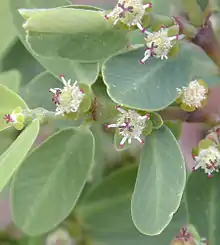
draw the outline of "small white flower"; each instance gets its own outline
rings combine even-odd
[[[46,245],[74,245],[73,238],[72,240],[69,234],[66,230],[62,229],[59,229],[55,231],[47,236],[46,241]]]
[[[194,171],[200,168],[203,169],[206,174],[208,174],[208,177],[212,177],[212,173],[215,172],[219,172],[220,162],[220,154],[219,150],[215,147],[213,146],[208,147],[210,148],[200,150],[198,156],[194,156],[195,161],[195,165],[193,168]]]
[[[135,26],[135,24],[139,28],[143,29],[141,25],[142,19],[145,13],[145,10],[152,7],[152,4],[150,3],[144,5],[141,0],[119,0],[117,4],[111,12],[104,17],[107,19],[112,18],[114,21],[114,26],[119,21],[129,26]]]
[[[53,88],[48,91],[52,92],[54,94],[52,100],[56,105],[57,106],[56,111],[56,115],[64,115],[65,113],[67,114],[73,112],[77,112],[78,109],[82,101],[84,96],[84,92],[77,86],[77,81],[76,81],[72,84],[71,85],[71,80],[70,78],[67,82],[65,79],[63,75],[60,76],[62,82],[64,86],[62,89],[58,88]]]
[[[188,87],[183,87],[182,90],[182,103],[190,107],[200,108],[202,106],[202,102],[207,98],[207,89],[201,84],[200,84],[198,80],[194,80],[189,83]]]
[[[160,60],[167,59],[168,59],[168,54],[173,46],[173,41],[182,39],[186,36],[182,34],[181,35],[177,35],[169,37],[168,34],[168,29],[164,27],[161,27],[159,31],[155,32],[149,32],[146,30],[142,31],[148,36],[145,38],[146,44],[146,50],[144,54],[144,58],[139,61],[141,62],[139,63],[144,64],[146,60],[153,56],[154,57],[162,59]]]
[[[148,113],[144,116],[140,115],[140,114],[133,110],[129,110],[127,111],[123,109],[119,106],[115,107],[121,114],[118,118],[116,123],[114,124],[108,124],[107,123],[106,128],[115,128],[119,129],[119,135],[122,135],[123,137],[121,141],[119,146],[123,148],[123,146],[127,140],[130,145],[132,139],[136,139],[138,141],[142,144],[144,144],[144,140],[142,139],[141,138],[142,132],[146,126],[146,121],[150,118]]]
[[[199,242],[199,245],[208,245],[209,244],[207,239],[205,238],[201,238]]]

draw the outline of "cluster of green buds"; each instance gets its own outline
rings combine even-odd
[[[216,127],[210,131],[209,132],[205,138],[205,139],[201,140],[197,148],[194,148],[192,152],[194,161],[195,161],[195,166],[193,167],[193,171],[195,171],[200,168],[201,169],[207,174],[209,178],[213,177],[214,172],[219,172],[220,168],[220,146],[219,142],[220,134],[220,127]]]
[[[194,226],[190,225],[189,225],[186,227],[181,228],[178,235],[174,237],[175,238],[171,241],[171,245],[209,245],[208,240],[205,238],[201,238],[196,230]]]
[[[15,108],[10,114],[5,114],[3,118],[6,122],[8,124],[14,126],[17,130],[21,130],[25,127],[25,123],[27,116],[27,111],[22,109],[21,107],[19,107]]]
[[[199,79],[197,80],[190,81],[187,87],[182,87],[181,89],[177,89],[178,93],[178,98],[176,101],[184,111],[186,111],[191,112],[203,107],[206,105],[208,98],[208,86],[203,80]]]
[[[54,232],[49,234],[46,239],[46,245],[74,245],[74,243],[73,239],[72,239],[67,231],[63,229],[60,228],[54,231]]]

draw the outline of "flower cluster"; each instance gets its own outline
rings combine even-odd
[[[198,155],[196,157],[194,154],[195,165],[193,168],[194,172],[195,171],[200,168],[203,169],[206,174],[208,174],[208,177],[212,177],[214,172],[219,172],[220,164],[220,153],[217,147],[213,145],[214,146],[209,146],[208,148],[200,150]]]
[[[74,244],[72,239],[71,238],[69,234],[66,230],[60,229],[57,230],[47,236],[46,241],[46,245],[72,245]]]
[[[117,4],[114,8],[110,13],[105,15],[106,20],[107,19],[111,19],[115,22],[113,22],[114,25],[118,23],[119,21],[125,24],[130,27],[133,26],[137,26],[142,28],[141,23],[142,23],[142,19],[145,13],[145,10],[152,7],[152,4],[150,3],[144,5],[141,0],[119,0]]]
[[[146,35],[145,40],[145,48],[144,57],[140,61],[141,64],[143,64],[151,57],[160,58],[161,60],[168,59],[168,55],[173,47],[175,46],[177,40],[183,39],[186,35],[178,34],[173,36],[169,36],[168,29],[162,26],[159,31],[154,32],[150,32],[146,30],[143,26],[142,21],[143,21],[143,17],[147,8],[152,8],[152,4],[150,3],[144,5],[141,0],[119,0],[117,4],[113,10],[109,14],[105,15],[105,19],[113,19],[113,25],[117,24],[119,21],[130,27],[135,25],[140,31]]]
[[[149,113],[143,116],[133,110],[129,110],[127,111],[118,106],[115,108],[122,114],[120,115],[119,115],[115,124],[105,124],[106,128],[117,128],[118,130],[119,135],[123,137],[120,143],[119,147],[123,147],[126,141],[127,141],[130,145],[133,138],[142,144],[144,144],[144,140],[141,137],[142,133],[146,126],[146,121],[150,119]]]
[[[204,81],[200,79],[199,80],[195,80],[191,81],[187,87],[183,87],[182,89],[178,89],[179,97],[177,100],[177,103],[179,103],[182,109],[186,111],[193,111],[204,106],[206,104],[208,96],[208,87]]]
[[[61,90],[61,88],[51,88],[49,91],[54,94],[52,100],[57,107],[56,110],[56,115],[60,115],[64,116],[66,114],[79,111],[78,110],[80,105],[83,100],[84,96],[84,91],[77,86],[77,81],[76,81],[72,84],[70,78],[67,82],[62,74],[60,77],[62,82],[64,86]]]
[[[161,60],[166,59],[168,59],[168,55],[175,43],[175,40],[179,40],[184,38],[184,34],[172,36],[168,36],[168,28],[166,28],[162,26],[159,31],[155,32],[152,32],[152,33],[144,29],[141,31],[144,32],[146,35],[145,40],[146,46],[144,56],[140,61],[141,64],[143,64],[151,57],[160,58]]]
[[[9,114],[4,115],[3,119],[5,120],[7,124],[14,126],[17,130],[22,130],[24,128],[25,124],[25,114],[23,110],[21,109],[23,108],[18,107],[16,108]]]

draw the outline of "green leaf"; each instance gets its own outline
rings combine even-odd
[[[102,71],[104,80],[107,86],[107,91],[110,97],[117,103],[130,107],[149,111],[153,111],[163,109],[176,100],[178,94],[177,93],[176,88],[180,88],[187,85],[189,82],[197,77],[202,78],[209,84],[209,72],[200,76],[201,67],[199,70],[197,65],[199,59],[203,59],[203,66],[206,61],[210,64],[210,60],[206,54],[195,46],[188,43],[181,42],[180,51],[176,57],[171,57],[167,60],[162,60],[152,57],[147,61],[145,65],[141,65],[138,61],[144,56],[144,48],[139,48],[135,50],[112,57],[103,66]],[[210,78],[212,85],[213,83],[212,77]]]
[[[180,138],[182,131],[182,122],[179,120],[175,121],[166,121],[165,124],[171,131],[177,140]]]
[[[22,166],[17,173],[12,184],[12,203],[13,219],[16,225],[26,233],[31,236],[38,235],[45,233],[57,226],[62,221],[67,217],[74,207],[79,197],[84,186],[93,163],[94,151],[94,138],[90,131],[86,130],[77,130],[73,128],[69,128],[59,132],[51,137],[46,141],[30,155],[26,159]]]
[[[111,154],[110,148],[111,149],[115,152],[114,147],[113,149],[112,144],[113,138],[111,134],[107,134],[104,130],[103,123],[97,122],[92,124],[91,130],[94,136],[95,140],[95,145],[94,164],[92,169],[90,175],[92,181],[91,184],[95,184],[100,181],[103,177],[103,173],[105,168],[106,162],[106,158],[107,154]]]
[[[220,236],[219,232],[220,226],[220,212],[219,208],[220,196],[220,188],[219,190],[220,183],[220,179],[217,175],[211,179],[207,177],[202,170],[197,172],[193,172],[190,176],[186,188],[186,192],[187,202],[189,214],[189,221],[195,226],[199,233],[201,237],[205,237],[208,238],[209,244],[214,245],[220,244]]]
[[[205,12],[207,8],[209,5],[210,1],[208,0],[196,0],[202,11]]]
[[[104,59],[124,48],[127,43],[127,32],[113,27],[111,23],[106,20],[101,12],[88,10],[63,8],[58,8],[56,9],[49,9],[46,11],[41,11],[25,22],[24,27],[28,32],[27,37],[27,41],[32,49],[38,54],[44,57],[58,57],[67,58],[72,60],[87,61],[92,62]]]
[[[184,0],[183,3],[186,12],[187,12],[190,22],[195,26],[201,27],[203,25],[204,21],[204,14],[199,5],[198,4],[197,0]]]
[[[153,127],[154,129],[158,129],[163,125],[163,121],[161,117],[158,113],[152,112],[150,114],[150,120],[152,121]]]
[[[213,86],[218,85],[220,84],[219,73],[219,69],[212,61],[207,55],[206,53],[202,52],[197,52],[193,54],[192,53],[191,59],[192,63],[190,64],[192,65],[191,70],[191,77],[198,78],[204,80],[210,87]]]
[[[151,120],[147,120],[145,125],[147,126],[143,129],[142,133],[143,135],[144,136],[148,136],[152,131],[154,127],[153,126],[153,122]]]
[[[0,154],[1,154],[6,151],[8,147],[12,144],[15,139],[16,139],[20,132],[15,130],[11,127],[12,128],[8,128],[4,130],[0,131]]]
[[[34,237],[25,237],[27,236],[23,237],[20,239],[19,240],[19,245],[45,245],[45,238],[44,236]]]
[[[186,214],[183,204],[175,215],[169,226],[161,235],[153,237],[143,235],[137,231],[133,224],[130,211],[130,203],[137,172],[137,166],[133,165],[116,171],[103,180],[103,181],[94,187],[92,187],[85,198],[82,203],[80,203],[75,213],[79,215],[78,217],[83,221],[86,234],[88,234],[94,242],[98,244],[115,245],[130,245],[134,244],[145,245],[156,245],[161,244],[168,245],[174,235],[176,235],[178,231],[186,222]]]
[[[12,144],[0,157],[0,193],[9,181],[15,172],[19,167],[29,151],[33,144],[38,134],[39,130],[39,122],[38,120],[34,120],[29,126],[27,126]]]
[[[16,28],[20,39],[27,49],[31,52],[35,59],[39,61],[39,62],[45,69],[51,73],[56,76],[63,74],[68,77],[73,79],[94,82],[98,76],[99,68],[97,63],[84,64],[80,64],[79,62],[66,59],[58,57],[54,58],[45,58],[38,56],[29,49],[25,40],[26,34],[22,26],[24,21],[20,14],[19,15],[18,9],[23,8],[31,8],[35,9],[40,8],[52,8],[60,6],[67,4],[66,0],[57,0],[51,1],[37,0],[33,0],[29,1],[23,0],[18,1],[10,0],[10,5],[14,24]]]
[[[157,131],[153,132],[150,136],[146,137],[145,143],[141,153],[140,164],[137,178],[131,204],[132,216],[135,225],[140,232],[147,235],[158,235],[165,229],[172,219],[180,204],[185,185],[186,177],[186,172],[183,157],[178,143],[168,128],[163,126]]]
[[[156,14],[160,14],[171,15],[171,7],[173,6],[177,6],[183,1],[181,0],[168,0],[164,1],[158,0],[153,0],[149,1],[152,3],[153,8],[153,12],[158,13]],[[144,0],[144,2],[148,3],[149,2],[148,0]]]
[[[27,108],[27,106],[26,104],[19,95],[18,95],[3,85],[0,84],[0,131],[6,128],[10,127],[3,118],[5,114],[10,114],[16,107]]]
[[[58,88],[62,86],[62,84],[59,80],[49,73],[47,72],[43,72],[37,76],[29,83],[25,86],[22,92],[22,95],[25,100],[31,108],[42,107],[49,110],[55,110],[56,107],[52,101],[52,96],[50,92],[49,94],[49,89],[52,88]]]
[[[19,91],[21,76],[20,72],[17,70],[11,70],[1,73],[0,74],[0,84],[1,84],[7,87],[15,92],[17,92]]]
[[[2,57],[7,51],[10,46],[16,39],[16,34],[15,29],[12,23],[9,6],[9,4],[8,0],[3,0],[1,1],[0,16],[0,32],[2,33],[0,41],[0,57]]]

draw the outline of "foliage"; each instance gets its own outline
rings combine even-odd
[[[219,118],[203,111],[210,96],[210,88],[219,84],[220,52],[219,29],[212,26],[211,17],[215,16],[217,24],[220,9],[218,1],[198,0],[154,0],[150,3],[133,0],[119,0],[115,7],[102,9],[98,6],[74,5],[69,1],[10,0],[1,2],[0,28],[7,31],[0,40],[0,154],[0,191],[9,188],[13,222],[21,230],[21,239],[16,239],[6,230],[0,237],[0,244],[40,245],[73,244],[99,244],[120,245],[126,244],[203,245],[208,244],[207,239],[213,245],[219,245],[218,225],[219,215],[217,206],[220,162],[220,136]],[[206,125],[207,131],[204,137],[192,151],[194,162],[193,173],[187,173],[183,154],[179,145],[182,129],[182,123],[187,122],[198,122]]]

